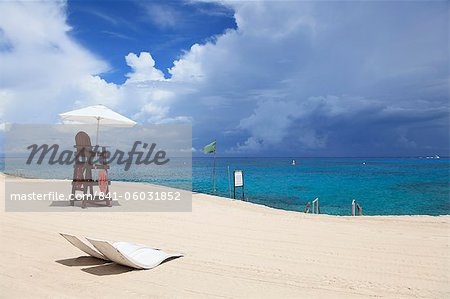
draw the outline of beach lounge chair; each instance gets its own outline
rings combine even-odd
[[[181,254],[169,254],[157,248],[149,247],[145,245],[126,242],[109,242],[109,241],[86,238],[91,244],[87,243],[73,235],[65,233],[61,233],[59,234],[74,246],[90,256],[104,260],[116,262],[116,263],[137,269],[150,269],[159,265],[163,262],[169,259],[184,256]]]
[[[66,239],[71,244],[85,253],[93,257],[104,260],[110,260],[107,258],[99,252],[89,243],[85,242],[77,237],[76,236],[65,233],[60,233],[60,235]]]
[[[163,262],[169,259],[184,256],[181,254],[169,254],[163,251],[143,245],[124,242],[116,242],[112,243],[108,241],[86,238],[95,248],[111,261],[126,266],[137,269],[151,269],[159,265]]]

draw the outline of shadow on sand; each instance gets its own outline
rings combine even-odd
[[[81,270],[87,273],[98,276],[116,275],[132,271],[137,269],[135,269],[117,264],[113,263],[109,263],[111,264],[107,264],[81,269]]]
[[[137,270],[129,267],[120,265],[112,262],[86,256],[80,256],[80,257],[61,260],[57,260],[56,262],[63,265],[71,267],[81,267],[92,266],[94,267],[82,268],[82,271],[93,275],[100,276],[115,275]],[[168,262],[175,259],[180,258],[181,257],[170,257],[162,262],[159,266]]]
[[[71,206],[70,201],[52,201],[50,205],[48,206],[53,207],[65,207],[69,208],[69,207],[73,208],[74,206]],[[106,208],[109,206],[106,206],[104,201],[89,201],[87,207],[99,208],[104,207],[102,208]],[[115,200],[114,200],[111,202],[113,207],[117,206],[121,206],[119,202]],[[79,201],[75,201],[75,208],[76,207],[80,207],[81,209],[81,202]]]
[[[61,260],[57,260],[56,262],[63,265],[71,267],[78,267],[100,265],[104,264],[111,263],[110,261],[102,260],[97,258],[85,256],[79,256],[81,257],[65,259]]]
[[[103,260],[92,257],[84,256],[79,257],[60,260],[54,261],[65,266],[72,267],[88,267],[88,268],[82,268],[81,270],[87,273],[99,276],[114,275],[128,272],[136,269],[134,269],[116,264],[110,261]],[[94,266],[90,267],[87,266]]]

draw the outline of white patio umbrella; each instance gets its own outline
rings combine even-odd
[[[96,145],[98,145],[99,126],[102,125],[113,127],[133,127],[136,123],[136,122],[110,109],[103,105],[95,105],[59,114],[62,119],[64,123],[71,122],[81,123],[88,124],[97,124],[97,128]]]

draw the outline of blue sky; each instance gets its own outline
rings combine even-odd
[[[40,2],[0,2],[0,67],[2,71],[0,83],[0,123],[58,123],[58,113],[89,105],[101,103],[141,123],[169,124],[174,123],[192,123],[194,155],[201,155],[201,147],[216,138],[218,142],[218,154],[225,156],[372,156],[449,155],[449,1],[385,2],[223,1],[58,1]]]
[[[121,84],[126,80],[125,74],[131,70],[125,62],[124,55],[130,53],[150,52],[156,63],[156,67],[169,76],[167,69],[173,66],[173,61],[177,59],[195,43],[203,43],[222,33],[227,29],[235,29],[236,25],[232,9],[213,3],[190,3],[179,1],[108,1],[106,5],[104,1],[69,1],[67,12],[68,22],[74,29],[70,34],[75,39],[95,53],[109,62],[112,68],[109,72],[102,73],[101,77],[110,82]]]

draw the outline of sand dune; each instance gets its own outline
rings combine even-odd
[[[92,298],[168,297],[225,298],[247,297],[266,298],[359,298],[364,297],[417,298],[450,298],[449,267],[449,239],[450,217],[407,216],[395,217],[341,217],[322,215],[309,215],[301,213],[277,210],[244,202],[200,194],[193,194],[193,212],[163,213],[111,213],[78,211],[71,213],[16,213],[2,211],[0,215],[1,243],[0,298],[44,297],[61,298],[83,297]],[[182,252],[185,256],[148,271],[135,271],[113,264],[104,264],[93,258],[88,258],[58,235],[59,231],[94,237],[142,243],[169,251]],[[126,183],[113,182],[113,188],[126,188]],[[1,196],[3,205],[5,199],[2,185]]]

